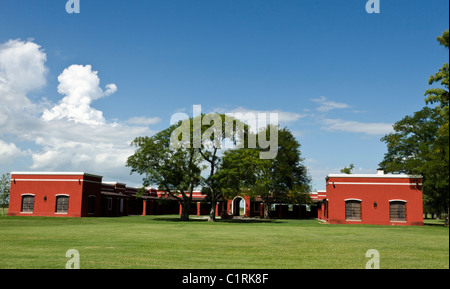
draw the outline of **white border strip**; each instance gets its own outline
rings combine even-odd
[[[93,174],[82,172],[18,172],[14,171],[10,173],[11,177],[13,175],[50,175],[48,176],[55,175],[64,175],[89,176],[94,177],[103,178],[103,176]]]
[[[94,181],[90,180],[78,179],[18,179],[12,178],[12,181],[27,181],[46,182],[87,182],[91,183],[102,184],[102,182]]]
[[[389,178],[393,179],[397,178],[418,179],[422,179],[423,177],[424,176],[416,175],[409,175],[401,174],[397,175],[393,174],[384,174],[380,175],[376,174],[329,174],[326,178],[326,179],[331,178],[385,178],[389,179]]]
[[[328,182],[327,185],[398,185],[413,186],[422,185],[422,183],[375,183],[357,182]]]

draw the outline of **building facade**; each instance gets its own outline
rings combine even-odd
[[[358,175],[348,174],[337,174],[329,175],[326,179],[327,190],[318,193],[315,201],[318,207],[318,218],[332,224],[364,224],[387,225],[423,225],[422,177],[418,176],[400,175],[387,175],[380,171],[376,174],[364,174]]]
[[[130,187],[122,183],[102,182],[102,176],[80,172],[12,172],[9,210],[8,214],[12,216],[85,217],[112,217],[132,215],[148,215],[181,214],[181,205],[166,192],[154,189],[146,189],[138,193],[138,188]],[[313,205],[275,203],[271,205],[270,217],[275,218],[316,218],[332,224],[416,225],[423,225],[422,178],[417,176],[397,175],[387,175],[380,171],[376,174],[354,175],[339,174],[328,175],[326,179],[326,190],[315,192],[310,194]],[[223,200],[216,204],[216,216],[227,217],[241,216],[246,217],[263,217],[263,200],[257,197],[251,200],[249,196],[237,196],[230,200]],[[205,201],[206,196],[197,191],[192,195],[191,215],[209,215],[211,204]]]
[[[13,216],[18,215],[49,216],[64,216],[71,217],[100,216],[102,177],[97,175],[82,173],[19,173],[13,172],[11,175],[11,188],[8,214]]]

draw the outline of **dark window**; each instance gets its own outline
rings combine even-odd
[[[390,220],[393,221],[406,221],[406,202],[400,201],[392,201],[394,202],[390,202]]]
[[[88,201],[88,214],[92,214],[95,213],[95,203],[96,197],[94,196],[89,196]]]
[[[254,207],[254,211],[255,213],[259,213],[260,211],[260,203],[255,203],[257,202],[253,203]]]
[[[56,213],[67,213],[68,211],[69,201],[69,197],[67,196],[57,196],[56,199]]]
[[[361,201],[355,200],[349,200],[345,202],[345,206],[346,220],[361,220]]]
[[[34,206],[34,196],[30,196],[26,195],[27,196],[22,196],[22,203],[21,212],[33,212]]]

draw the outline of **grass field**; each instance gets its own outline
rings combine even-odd
[[[315,220],[242,221],[238,222],[224,221],[213,223],[197,220],[186,223],[178,222],[178,216],[132,216],[119,218],[55,218],[33,217],[0,217],[0,268],[49,268],[64,269],[68,259],[65,255],[67,250],[74,249],[79,251],[81,268],[164,268],[197,269],[212,268],[225,269],[236,268],[240,269],[353,268],[364,268],[368,258],[364,255],[368,249],[375,249],[380,252],[380,268],[449,268],[449,230],[437,223],[422,227],[414,227],[354,225],[334,225],[322,224]]]

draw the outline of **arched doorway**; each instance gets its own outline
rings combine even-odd
[[[245,212],[245,203],[244,198],[240,197],[236,197],[233,199],[232,206],[232,212],[233,216],[244,216]]]

